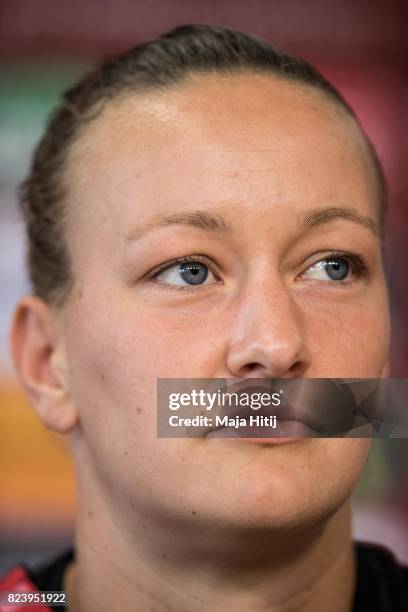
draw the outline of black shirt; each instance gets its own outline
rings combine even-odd
[[[355,543],[354,548],[356,557],[357,579],[353,605],[351,612],[408,612],[408,568],[399,564],[391,552],[381,546],[362,543]],[[61,591],[64,571],[74,555],[71,549],[52,562],[38,569],[25,568],[30,578],[40,591]],[[54,609],[62,611],[70,609],[61,606]]]

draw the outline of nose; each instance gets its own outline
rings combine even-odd
[[[265,377],[278,378],[301,377],[310,365],[310,357],[306,342],[301,311],[294,301],[289,290],[279,279],[267,286],[248,286],[242,291],[235,309],[230,330],[226,366],[232,377],[246,378]]]

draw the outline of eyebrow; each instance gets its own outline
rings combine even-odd
[[[306,228],[312,228],[329,222],[338,219],[346,219],[358,224],[370,230],[378,237],[382,234],[379,226],[373,218],[361,214],[354,209],[345,207],[326,207],[324,208],[317,208],[300,212],[298,216],[299,223]]]
[[[195,210],[165,215],[158,215],[144,225],[134,228],[124,235],[126,242],[131,242],[139,239],[155,229],[171,225],[177,225],[193,227],[223,235],[232,234],[234,230],[233,226],[218,213],[211,213],[206,210]],[[298,215],[298,222],[302,229],[310,229],[330,222],[339,219],[345,219],[358,224],[368,229],[373,232],[375,236],[379,237],[381,233],[379,226],[372,218],[361,214],[353,208],[341,207],[324,207],[300,211]]]
[[[233,233],[233,226],[229,223],[220,215],[216,213],[211,213],[205,210],[196,210],[166,215],[158,215],[153,219],[144,225],[133,229],[125,236],[126,241],[131,241],[136,240],[155,229],[171,225],[177,225],[188,226],[198,228],[203,230],[226,235]]]

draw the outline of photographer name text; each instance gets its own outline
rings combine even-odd
[[[169,418],[169,425],[173,427],[201,427],[210,428],[215,426],[217,428],[225,427],[239,429],[239,428],[254,427],[261,427],[276,428],[277,424],[277,417],[273,415],[266,416],[260,415],[250,415],[249,417],[227,416],[222,416],[218,415],[214,417],[203,415],[199,415],[192,417],[180,417],[177,415],[171,415]]]

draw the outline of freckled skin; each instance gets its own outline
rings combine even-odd
[[[105,533],[111,553],[134,560],[127,547],[150,559],[171,549],[173,569],[188,544],[200,558],[229,559],[293,547],[303,533],[307,543],[326,530],[330,535],[323,559],[328,567],[331,555],[348,537],[345,507],[369,452],[368,439],[311,439],[294,444],[273,447],[211,439],[156,439],[156,378],[189,378],[296,377],[377,377],[387,375],[390,327],[387,296],[379,240],[367,229],[343,218],[301,234],[298,223],[298,212],[326,206],[346,206],[372,218],[378,218],[376,185],[361,135],[351,119],[318,92],[266,76],[242,75],[234,77],[205,76],[166,92],[127,97],[108,105],[97,119],[89,124],[69,154],[68,186],[70,213],[67,226],[77,299],[70,299],[59,316],[68,395],[65,407],[77,415],[79,426],[73,429],[70,440],[78,474],[80,499],[98,509],[99,533]],[[214,265],[215,281],[188,292],[173,290],[146,277],[156,266],[181,256],[204,254]],[[170,226],[156,230],[130,245],[123,239],[130,229],[150,221],[155,215],[201,209],[222,214],[235,229],[231,235],[221,236],[193,228]],[[358,253],[366,262],[368,274],[341,287],[306,277],[309,267],[331,251]],[[298,576],[318,572],[319,562],[309,560]],[[274,587],[276,596],[288,584],[285,576]],[[87,521],[80,521],[79,532],[86,541]]]

